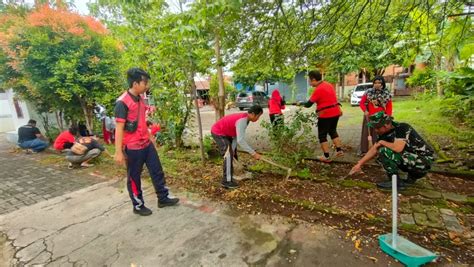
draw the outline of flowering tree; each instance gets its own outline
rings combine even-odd
[[[47,5],[42,5],[30,10],[20,6],[10,5],[3,9],[0,15],[0,61],[4,63],[0,70],[0,81],[5,88],[13,88],[19,95],[35,104],[39,111],[59,111],[65,114],[66,118],[72,120],[85,120],[88,130],[92,132],[93,124],[93,110],[95,103],[102,103],[109,104],[116,96],[116,91],[121,89],[119,65],[120,59],[120,44],[109,36],[106,28],[92,17],[83,16],[69,11],[60,5],[54,8]]]

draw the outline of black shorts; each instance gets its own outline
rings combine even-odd
[[[335,117],[327,118],[319,118],[318,121],[318,136],[320,143],[327,142],[327,135],[329,134],[332,140],[338,137],[337,129],[338,119],[339,121],[339,116]]]

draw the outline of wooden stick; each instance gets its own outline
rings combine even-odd
[[[274,162],[264,157],[261,157],[260,159],[270,164],[283,169],[286,170],[287,170],[287,175],[285,179],[285,181],[286,183],[289,178],[291,174],[292,169],[281,165]]]
[[[367,123],[366,127],[367,125],[368,133],[368,148],[370,149],[373,145],[372,136],[370,131],[370,127],[368,126],[369,118],[370,117],[366,116]]]

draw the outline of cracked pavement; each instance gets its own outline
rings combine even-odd
[[[0,267],[7,266],[289,266],[376,266],[398,265],[377,248],[376,241],[361,253],[357,252],[352,242],[345,240],[345,233],[324,226],[299,222],[276,216],[238,214],[221,203],[210,202],[187,192],[175,193],[181,199],[180,206],[157,209],[156,197],[150,188],[144,189],[147,206],[155,212],[149,217],[141,217],[132,213],[132,207],[126,189],[117,187],[121,184],[114,181],[102,182],[95,177],[73,176],[61,170],[46,167],[36,162],[41,155],[10,154],[4,142],[0,147],[0,178],[3,182],[2,197],[13,196],[20,200],[25,196],[24,192],[32,192],[25,195],[35,200],[17,205],[3,202],[5,208],[0,213]],[[376,265],[369,256],[377,258]],[[21,171],[21,178],[13,176]],[[39,167],[47,170],[34,171]]]

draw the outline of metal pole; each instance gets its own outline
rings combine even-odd
[[[392,248],[396,250],[397,230],[397,197],[398,199],[397,192],[397,175],[392,175]]]

